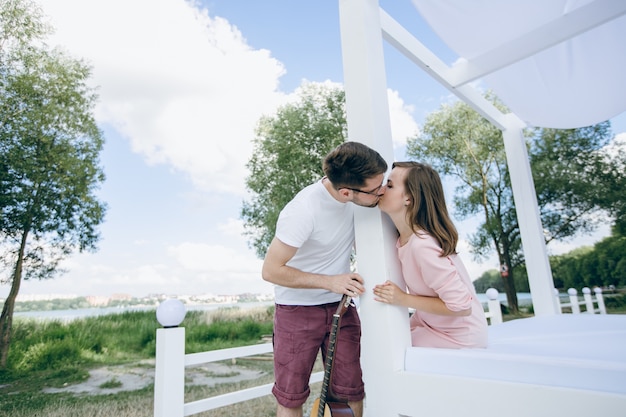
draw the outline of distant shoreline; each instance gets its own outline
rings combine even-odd
[[[97,307],[70,309],[54,310],[25,311],[15,312],[14,317],[38,319],[39,320],[54,320],[69,321],[82,318],[136,311],[148,311],[152,310],[156,311],[157,306],[117,306],[115,307]],[[217,310],[221,308],[236,308],[247,309],[274,305],[273,301],[250,301],[248,302],[226,303],[191,304],[185,305],[187,311],[208,311]]]

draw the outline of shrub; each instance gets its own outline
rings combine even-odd
[[[64,340],[56,343],[38,343],[30,346],[17,363],[15,367],[18,371],[28,372],[29,371],[52,369],[69,364],[75,364],[80,362],[81,357],[79,349],[69,341]]]

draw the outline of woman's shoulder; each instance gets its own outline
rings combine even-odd
[[[435,238],[430,234],[424,231],[418,231],[413,234],[409,240],[409,244],[412,246],[428,247],[432,246],[439,247],[437,242]]]
[[[417,232],[413,234],[407,243],[404,247],[406,251],[409,251],[413,254],[411,255],[419,258],[432,256],[433,252],[438,255],[441,253],[441,249],[436,240],[429,234],[425,232]]]

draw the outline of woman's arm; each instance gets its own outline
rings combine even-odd
[[[471,307],[465,310],[455,311],[450,310],[442,300],[438,297],[432,297],[409,294],[402,290],[395,284],[387,280],[384,284],[376,285],[373,291],[375,296],[375,300],[380,302],[412,308],[416,310],[438,315],[447,316],[469,316],[471,313]]]

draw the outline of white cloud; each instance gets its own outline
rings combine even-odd
[[[211,16],[206,9],[201,10],[185,0],[102,0],[85,2],[80,0],[46,0],[42,6],[58,31],[52,43],[62,45],[75,56],[84,58],[93,65],[94,83],[99,86],[100,102],[96,112],[99,121],[113,126],[131,142],[133,150],[143,155],[149,163],[165,163],[188,175],[199,188],[210,191],[230,192],[240,195],[244,193],[245,164],[250,155],[255,125],[262,114],[271,112],[286,99],[277,89],[279,79],[285,72],[283,65],[272,57],[269,51],[252,49],[238,30],[223,18]]]
[[[213,245],[202,243],[185,242],[174,246],[170,246],[169,251],[171,255],[175,257],[178,263],[187,270],[193,271],[212,272],[217,272],[222,273],[231,271],[239,273],[248,273],[257,274],[260,278],[260,273],[262,261],[255,257],[252,252],[248,253],[219,245]]]
[[[414,106],[406,105],[397,91],[388,90],[388,98],[390,113],[390,118],[393,146],[396,148],[405,146],[408,138],[416,136],[419,132],[419,128],[413,117]]]
[[[244,222],[240,219],[228,218],[225,223],[218,224],[218,229],[223,235],[233,237],[241,237],[245,230],[244,226]]]

